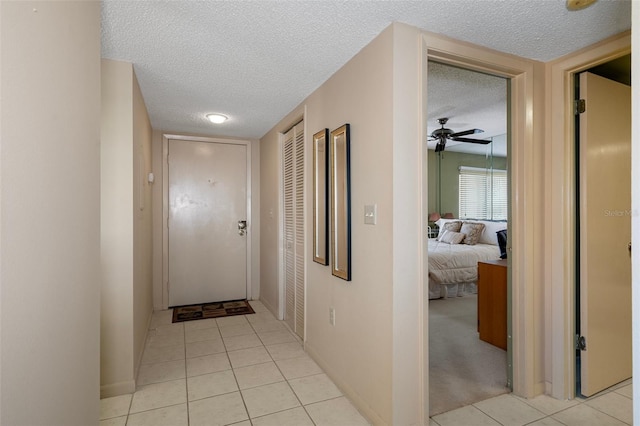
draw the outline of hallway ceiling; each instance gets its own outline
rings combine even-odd
[[[601,0],[581,11],[569,12],[563,0],[483,0],[361,1],[139,1],[103,0],[102,5],[102,57],[133,63],[154,129],[185,133],[246,138],[260,138],[392,22],[399,21],[430,31],[535,60],[549,61],[631,28],[631,2],[627,0]],[[204,116],[212,112],[219,112],[230,117],[226,124],[214,126]],[[458,122],[474,127],[485,128],[485,124],[452,116],[451,126]],[[444,103],[429,108],[434,111],[455,105],[456,100],[450,96]]]

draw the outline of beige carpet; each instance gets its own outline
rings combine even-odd
[[[506,386],[506,351],[480,340],[477,331],[477,298],[475,294],[445,299],[437,299],[429,301],[429,355],[430,359],[429,376],[430,399],[429,404],[431,416],[493,397],[510,391]]]

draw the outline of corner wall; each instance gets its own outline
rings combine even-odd
[[[146,341],[147,332],[153,310],[152,266],[153,242],[152,226],[153,222],[152,207],[152,188],[148,180],[148,175],[151,171],[151,159],[152,129],[142,94],[134,71],[133,73],[132,89],[133,113],[133,137],[134,161],[133,180],[132,184],[134,189],[134,239],[133,243],[134,253],[133,317],[134,376],[136,378]]]
[[[132,64],[118,61],[102,60],[102,126],[101,149],[101,253],[103,282],[101,296],[101,395],[105,397],[133,392],[139,363],[142,355],[152,308],[152,237],[151,190],[146,178],[151,162],[151,129],[147,113],[134,72]]]
[[[0,68],[1,108],[0,207],[1,289],[0,308],[1,328],[0,423],[8,425],[80,425],[97,424],[99,419],[100,293],[100,2],[24,2],[0,2]]]
[[[306,212],[305,216],[306,260],[306,336],[305,348],[365,415],[376,424],[418,424],[422,396],[419,390],[421,331],[420,306],[420,199],[414,196],[421,191],[419,111],[421,97],[419,81],[420,71],[419,33],[412,27],[395,24],[385,30],[261,139],[262,222],[261,299],[276,315],[280,307],[278,283],[279,218],[282,213],[279,202],[280,174],[280,134],[298,117],[304,115],[306,134],[305,169]],[[335,129],[345,123],[351,124],[351,169],[352,281],[348,282],[332,276],[330,268],[311,261],[313,236],[312,187],[312,135],[325,127]],[[377,204],[377,225],[364,225],[364,204]],[[406,244],[407,259],[399,259],[394,251]],[[334,327],[329,324],[329,307],[335,308],[336,322]],[[406,336],[393,336],[394,327],[399,330],[404,324]],[[394,109],[404,112],[413,109],[408,117],[397,116]],[[407,302],[401,314],[397,308],[397,303]],[[397,187],[407,183],[405,190]]]

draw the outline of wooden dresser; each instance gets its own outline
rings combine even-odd
[[[478,330],[480,339],[503,349],[507,350],[507,260],[497,260],[493,261],[488,261],[478,262],[477,300],[478,306]]]

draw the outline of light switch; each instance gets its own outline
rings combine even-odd
[[[364,208],[364,223],[367,224],[376,225],[377,215],[377,206],[378,205],[375,204],[371,205],[365,205]]]

